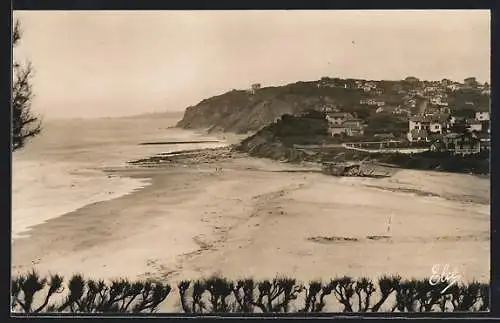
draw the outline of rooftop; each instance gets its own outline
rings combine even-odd
[[[444,138],[449,139],[454,139],[463,137],[467,137],[477,139],[478,137],[477,135],[470,133],[450,133],[445,135],[444,134]]]
[[[449,117],[449,115],[447,114],[432,114],[434,115],[422,116],[421,115],[412,117],[409,119],[414,122],[422,122],[427,123],[436,122],[441,123],[446,121]]]
[[[467,124],[472,125],[482,125],[483,123],[483,122],[473,119],[468,119],[467,122]]]
[[[384,111],[389,111],[391,112],[396,110],[397,109],[399,108],[396,106],[388,105],[387,107],[387,105],[383,107],[379,107],[379,109],[382,109]]]
[[[327,116],[329,117],[336,118],[340,118],[351,117],[353,116],[349,113],[345,112],[335,112],[331,113],[328,113]]]
[[[451,139],[456,138],[461,136],[461,134],[457,133],[451,133],[447,134],[443,137]]]

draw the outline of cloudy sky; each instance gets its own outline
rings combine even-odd
[[[33,109],[46,118],[120,116],[156,111],[181,110],[209,96],[220,94],[234,88],[243,89],[258,81],[264,86],[278,85],[304,80],[315,80],[323,76],[398,80],[410,75],[429,80],[451,79],[462,80],[466,77],[475,76],[482,82],[490,80],[490,11],[325,11],[72,11],[27,11],[15,12],[15,18],[20,18],[24,31],[21,43],[14,51],[15,57],[23,60],[29,58],[35,67],[34,89],[36,93]]]

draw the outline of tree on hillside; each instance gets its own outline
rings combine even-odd
[[[41,124],[39,118],[34,115],[31,110],[31,106],[33,95],[31,83],[31,79],[33,75],[33,69],[30,62],[23,65],[14,60],[13,65],[12,103],[12,147],[13,151],[17,150],[23,147],[28,139],[39,134],[41,130]],[[22,35],[22,32],[19,20],[16,20],[12,36],[13,47],[18,45]]]
[[[349,111],[357,115],[357,117],[364,120],[370,117],[373,113],[373,109],[368,106],[360,105],[356,105]]]
[[[388,113],[381,113],[371,116],[366,120],[367,125],[366,133],[392,133],[397,136],[404,134],[408,131],[408,121],[402,118],[392,115]]]
[[[463,108],[456,111],[455,110],[455,114],[457,117],[468,118],[474,118],[475,114],[475,110],[471,108]]]

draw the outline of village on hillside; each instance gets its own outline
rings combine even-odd
[[[414,147],[422,151],[426,150],[448,152],[463,156],[490,150],[490,97],[491,89],[489,83],[481,84],[473,77],[467,78],[461,83],[445,79],[438,81],[423,81],[411,76],[401,81],[371,81],[323,77],[315,83],[317,88],[338,88],[358,94],[359,100],[339,103],[335,100],[315,106],[314,110],[323,112],[328,122],[331,136],[341,142],[358,142],[357,146],[363,143],[367,146],[383,148],[389,146],[396,147]],[[253,90],[260,87],[254,84]]]

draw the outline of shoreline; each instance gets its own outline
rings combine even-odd
[[[107,189],[97,194],[89,195],[82,199],[75,200],[69,203],[56,206],[51,211],[45,210],[46,215],[42,217],[37,217],[35,222],[30,218],[29,224],[25,224],[26,221],[22,219],[17,219],[16,225],[12,224],[12,241],[16,240],[29,238],[32,230],[37,226],[51,220],[75,211],[88,205],[115,199],[132,193],[150,185],[147,178],[133,178],[125,176],[117,176],[97,168],[89,168],[90,172],[95,172],[92,179],[102,181],[106,185]],[[76,174],[77,178],[81,177],[86,178],[80,174]],[[118,186],[110,185],[117,182]],[[71,183],[71,188],[76,184]]]
[[[283,162],[275,160],[271,158],[251,156],[247,153],[236,151],[230,146],[225,147],[198,149],[159,154],[154,156],[134,161],[128,162],[133,165],[141,165],[144,167],[173,167],[184,164],[189,165],[200,163],[208,163],[218,161],[230,160],[232,158],[252,158],[257,160],[261,160],[291,167],[275,171],[279,172],[314,173],[330,176],[321,172],[321,163],[304,161],[300,162]],[[406,171],[424,174],[430,174],[434,173],[446,176],[449,175],[472,177],[479,179],[489,180],[491,176],[461,172],[457,172],[441,170],[431,170],[407,168],[394,164],[379,163],[375,163],[376,166],[382,166],[396,169],[395,173],[402,171]],[[452,201],[457,199],[451,198],[427,191],[414,189],[396,188],[385,188],[372,185],[365,185],[368,187],[382,189],[393,192],[422,196],[442,198]],[[476,203],[490,206],[489,195],[488,198],[474,201]],[[375,177],[337,177],[340,178],[367,179],[371,178],[376,179]],[[389,179],[395,175],[391,175],[384,178]]]
[[[34,222],[32,217],[29,218],[29,224],[24,224],[25,221],[17,219],[16,226],[12,226],[12,234],[11,241],[28,238],[32,229],[33,228],[50,220],[78,210],[79,209],[91,204],[114,199],[127,195],[144,188],[150,185],[148,176],[134,178],[116,174],[121,170],[132,166],[131,161],[124,161],[123,165],[86,167],[83,172],[89,172],[94,174],[93,179],[102,181],[107,188],[107,194],[103,192],[87,196],[73,201],[69,204],[59,205],[54,208],[59,211],[49,210],[44,210],[48,215],[35,218],[39,221]],[[212,141],[200,140],[192,140],[188,141],[168,142],[170,144],[186,144],[215,143],[215,142],[223,144],[223,140]],[[192,150],[185,148],[168,154],[183,154],[189,151],[202,151],[206,149],[215,149],[213,148],[200,148]],[[72,181],[77,181],[86,178],[84,174],[77,173],[73,173],[72,176],[76,176]],[[113,186],[107,187],[113,182],[117,182],[118,186]],[[75,184],[71,182],[71,189],[73,189]],[[78,182],[76,187],[78,190]],[[140,143],[137,145],[144,145]]]
[[[76,271],[102,278],[122,276],[126,278],[193,279],[219,273],[232,279],[244,276],[268,278],[280,273],[304,280],[338,275],[365,276],[372,277],[382,273],[398,273],[404,276],[426,276],[434,263],[448,262],[461,267],[466,278],[489,279],[489,206],[452,200],[429,198],[408,193],[396,194],[389,191],[397,185],[425,191],[428,185],[434,194],[466,195],[468,178],[453,176],[457,184],[440,192],[433,186],[450,180],[445,176],[401,170],[394,178],[382,179],[338,178],[316,173],[290,172],[286,170],[302,170],[304,166],[251,157],[242,154],[220,158],[215,154],[206,158],[188,157],[184,160],[145,166],[136,165],[120,169],[108,169],[111,174],[136,178],[151,178],[151,185],[130,194],[111,200],[94,203],[35,227],[33,237],[13,242],[13,271],[24,272],[34,267],[44,273],[58,271],[67,275]],[[389,240],[375,240],[366,237],[386,235],[387,214],[396,215]],[[487,182],[475,193],[486,196]],[[404,254],[414,253],[410,262]],[[382,189],[370,187],[375,181]],[[215,149],[225,151],[228,147]],[[302,260],[297,263],[299,254]]]
[[[213,137],[214,136],[220,140],[229,142],[229,146],[238,145],[244,140],[256,134],[258,132],[251,132],[244,134],[237,134],[232,132],[214,131],[209,132],[209,128],[201,128],[197,129],[190,129],[197,133],[202,134]],[[434,168],[428,169],[416,167],[406,167],[403,165],[398,164],[394,162],[385,163],[390,167],[398,169],[402,169],[418,171],[430,172],[447,173],[469,175],[476,176],[479,178],[491,178],[491,172],[484,174],[484,173],[461,170],[437,169]],[[260,156],[254,155],[256,156],[251,155],[252,157],[257,158],[263,158],[271,160],[278,160],[264,155]],[[395,157],[402,154],[394,153],[392,154],[384,154],[387,156]],[[293,164],[297,164],[297,162],[291,161],[285,161],[288,163]],[[176,128],[186,130],[185,128],[175,126]],[[304,160],[299,163],[309,162],[306,160]],[[383,164],[386,162],[379,162],[379,164]],[[296,151],[298,151],[294,148],[290,148]]]
[[[113,169],[103,170],[104,173],[137,179],[149,180],[150,184],[132,191],[128,193],[112,199],[91,203],[75,210],[36,225],[32,229],[36,236],[31,236],[24,239],[13,240],[12,249],[26,249],[26,246],[33,243],[37,245],[37,249],[48,249],[43,245],[53,245],[50,236],[57,235],[56,241],[66,241],[65,245],[57,244],[59,250],[54,254],[44,255],[49,258],[53,257],[70,256],[70,253],[84,251],[87,255],[92,249],[98,253],[98,247],[117,241],[125,237],[119,235],[111,237],[123,224],[123,220],[129,221],[127,229],[131,229],[130,225],[134,224],[135,230],[140,223],[129,216],[123,215],[113,205],[120,205],[122,201],[138,199],[143,195],[158,189],[158,177],[153,173],[148,173],[144,168],[136,167],[132,169]],[[41,257],[36,258],[36,250],[28,250],[27,255],[20,254],[19,258],[29,258],[12,267],[13,270],[18,271],[35,267],[42,261]],[[114,216],[106,219],[100,218],[92,214],[92,210],[109,208]],[[100,274],[96,278],[106,277],[112,279],[115,275],[109,272],[108,265],[102,265]],[[75,232],[68,232],[72,230],[77,220],[84,220],[83,224],[79,223],[77,232],[83,234],[78,238],[72,237]],[[92,230],[97,230],[96,234],[99,241],[95,239],[90,239],[84,234]],[[75,273],[74,269],[67,270],[64,265],[57,269],[68,274]],[[55,270],[42,266],[38,268],[43,272],[53,272]],[[98,273],[97,268],[93,268],[90,272]],[[152,226],[149,220],[144,226]],[[124,275],[134,279],[134,275]],[[67,232],[60,232],[61,229],[67,229]],[[120,272],[119,266],[114,270]],[[122,263],[117,260],[116,265]],[[111,227],[109,221],[113,221]],[[15,263],[14,256],[13,254],[13,263]],[[45,240],[48,236],[49,242]]]

